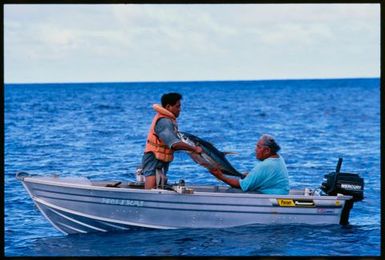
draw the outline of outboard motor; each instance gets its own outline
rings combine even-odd
[[[341,173],[340,171],[342,162],[342,158],[340,158],[337,164],[336,171],[328,174],[324,175],[324,179],[321,188],[327,195],[335,196],[339,193],[341,194],[348,195],[352,196],[354,202],[363,200],[364,196],[363,192],[364,186],[364,180],[358,174],[348,173]]]

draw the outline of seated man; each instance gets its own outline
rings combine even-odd
[[[284,159],[277,152],[281,149],[272,136],[265,134],[263,134],[257,143],[255,151],[256,151],[256,158],[261,161],[248,173],[244,179],[229,178],[223,175],[223,173],[218,169],[211,170],[211,173],[224,182],[235,188],[241,188],[243,192],[252,191],[265,194],[274,194],[285,195],[289,193],[289,188],[288,173]]]

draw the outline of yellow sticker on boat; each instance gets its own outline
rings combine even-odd
[[[279,206],[286,207],[294,207],[295,205],[294,201],[290,199],[277,199]]]

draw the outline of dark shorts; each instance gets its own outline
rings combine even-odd
[[[155,176],[156,172],[156,169],[163,169],[163,174],[166,175],[169,167],[169,162],[166,162],[160,161],[157,159],[155,157],[154,153],[150,152],[146,153],[145,153],[142,158],[142,167],[143,175],[146,176]]]

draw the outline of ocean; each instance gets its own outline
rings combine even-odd
[[[4,84],[4,256],[289,256],[380,256],[381,252],[380,105],[380,78],[356,79],[229,81],[106,83],[25,84]],[[346,226],[334,225],[256,225],[219,229],[191,229],[169,230],[140,229],[121,232],[82,234],[65,236],[58,231],[40,214],[20,182],[14,177],[18,170],[40,175],[84,176],[94,180],[134,180],[135,170],[140,163],[149,126],[154,115],[152,104],[160,102],[161,95],[168,92],[180,92],[183,96],[181,113],[178,119],[179,130],[191,133],[209,141],[221,150],[238,152],[227,157],[234,167],[241,172],[249,171],[256,162],[254,148],[260,135],[266,133],[273,135],[281,147],[280,153],[285,159],[288,169],[291,188],[319,188],[325,174],[334,171],[339,157],[343,157],[342,172],[359,173],[365,180],[365,197],[363,201],[355,203],[350,215],[350,224]],[[207,170],[193,162],[184,152],[177,152],[168,174],[171,183],[184,179],[187,184],[221,184]]]

